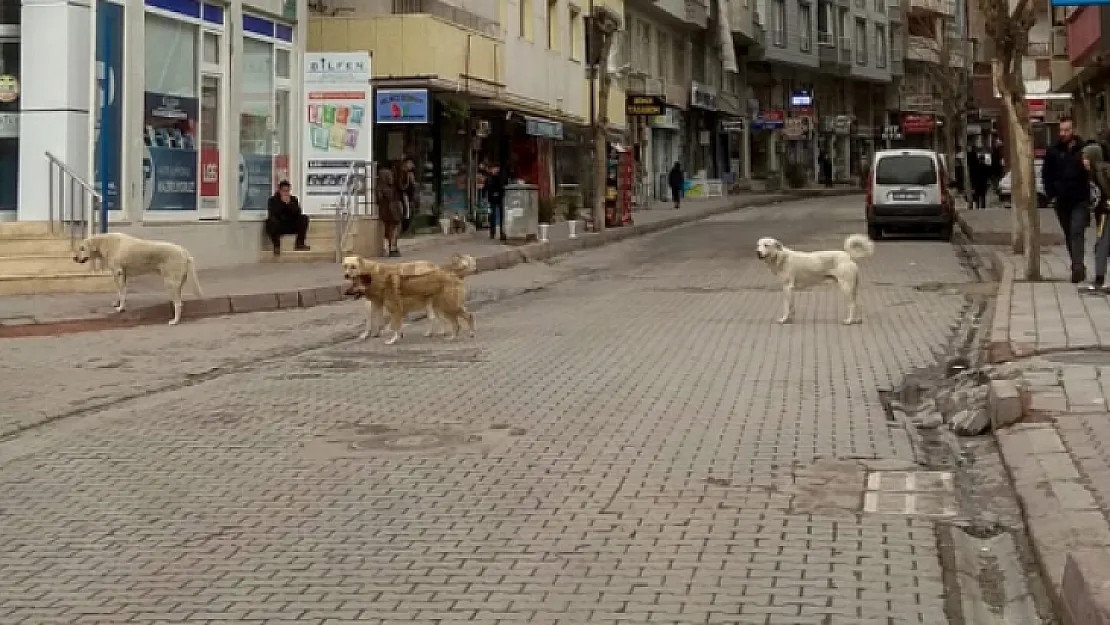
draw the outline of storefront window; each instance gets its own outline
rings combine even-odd
[[[160,15],[148,13],[145,17],[145,51],[144,138],[143,185],[146,210],[196,210],[198,193],[198,159],[197,130],[199,119],[198,76],[198,51],[199,25]]]
[[[274,48],[272,43],[252,38],[244,38],[242,60],[242,94],[240,114],[240,190],[243,208],[249,210],[263,210],[272,191],[273,165],[274,96]]]
[[[0,211],[14,211],[17,207],[18,171],[19,159],[19,105],[20,45],[19,40],[13,41],[0,41]]]

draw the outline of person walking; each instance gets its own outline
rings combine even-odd
[[[682,169],[680,162],[676,161],[668,174],[668,184],[670,188],[673,203],[676,210],[680,208],[681,201],[685,179],[685,175]]]
[[[393,257],[400,257],[397,241],[402,217],[394,173],[387,165],[382,165],[378,172],[375,188],[375,198],[384,235],[388,248],[388,256]]]
[[[417,196],[417,186],[414,163],[411,158],[405,157],[400,164],[396,177],[402,211],[401,210],[400,231],[404,232],[408,231],[415,213]]]
[[[1084,246],[1085,230],[1090,220],[1090,178],[1082,160],[1082,148],[1084,144],[1074,131],[1074,123],[1071,117],[1065,117],[1060,120],[1058,141],[1047,151],[1042,169],[1042,176],[1045,192],[1056,213],[1063,233],[1071,264],[1071,282],[1077,285],[1086,279],[1085,253]]]
[[[983,155],[977,151],[971,151],[968,155],[968,162],[972,203],[972,208],[977,209],[985,209],[987,192],[990,186],[990,179],[991,175],[989,166],[986,163]]]
[[[831,188],[833,185],[832,162],[827,152],[821,151],[819,158],[820,175],[823,183],[826,187]]]
[[[1091,197],[1091,207],[1095,220],[1094,279],[1084,287],[1085,292],[1102,293],[1104,289],[1108,257],[1110,253],[1110,228],[1107,223],[1107,218],[1110,213],[1110,163],[1106,159],[1105,146],[1093,141],[1082,149],[1082,161],[1089,173],[1091,181],[1090,193]]]

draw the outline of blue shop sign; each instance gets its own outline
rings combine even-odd
[[[558,140],[563,140],[563,126],[561,122],[525,116],[525,130],[528,135],[537,137],[541,137]]]
[[[375,122],[381,124],[423,124],[429,122],[429,93],[427,89],[380,89],[375,89]]]

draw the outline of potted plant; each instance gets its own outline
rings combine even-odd
[[[567,199],[565,215],[568,226],[568,238],[573,239],[577,238],[577,229],[579,217],[579,198],[572,196]]]
[[[554,217],[555,207],[555,200],[552,198],[541,198],[538,203],[539,238],[541,242],[548,242],[549,229]]]

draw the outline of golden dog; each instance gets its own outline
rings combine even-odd
[[[423,309],[427,311],[429,326],[426,337],[435,334],[440,319],[449,320],[453,328],[452,339],[457,337],[462,322],[466,323],[470,336],[474,335],[473,315],[465,308],[465,289],[463,278],[476,270],[476,261],[473,256],[456,254],[448,265],[440,265],[427,261],[414,261],[395,263],[383,263],[356,256],[345,257],[343,263],[344,275],[350,282],[346,295],[366,299],[366,327],[359,339],[379,335],[383,324],[378,311],[383,309],[388,316],[392,335],[386,342],[392,346],[403,336],[402,330],[405,313]]]

